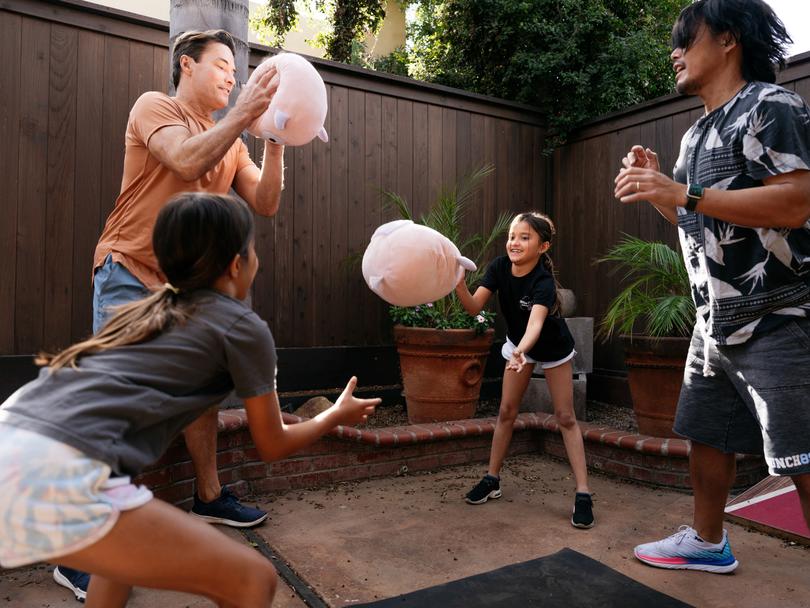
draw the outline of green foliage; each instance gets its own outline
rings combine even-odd
[[[410,72],[413,77],[533,105],[546,115],[549,124],[550,146],[559,145],[573,129],[584,121],[673,91],[674,78],[669,61],[671,27],[679,12],[691,0],[414,0],[416,19],[410,30]]]
[[[599,259],[596,263],[615,262],[614,271],[624,271],[622,282],[630,282],[611,302],[600,324],[597,336],[606,341],[615,333],[632,335],[640,323],[643,327],[643,334],[653,337],[678,336],[690,336],[696,316],[687,272],[680,254],[664,243],[646,241],[626,234],[623,239],[610,250],[605,257]]]
[[[463,219],[474,195],[484,179],[494,171],[493,165],[487,165],[460,179],[458,184],[450,188],[444,188],[426,214],[417,219],[412,216],[408,202],[396,193],[384,191],[384,206],[397,212],[402,219],[407,219],[431,228],[442,234],[456,244],[462,254],[472,260],[477,266],[477,271],[466,273],[465,279],[469,287],[476,284],[480,279],[490,258],[490,253],[498,239],[507,232],[511,221],[510,213],[501,213],[488,233],[468,235],[463,234]],[[476,316],[468,315],[454,292],[436,302],[416,307],[404,307],[390,306],[389,313],[394,322],[413,327],[426,327],[440,329],[475,329],[479,334],[494,324],[494,314],[485,310]]]
[[[450,298],[446,298],[436,303],[428,303],[424,305],[412,307],[405,307],[391,306],[389,310],[390,317],[395,324],[399,324],[409,327],[431,328],[438,329],[473,329],[479,335],[494,325],[494,313],[487,311],[482,311],[476,316],[469,315],[459,306],[450,306]]]
[[[280,46],[287,34],[299,23],[299,9],[322,11],[330,15],[331,31],[319,33],[314,42],[318,46],[324,48],[326,57],[336,61],[351,62],[354,43],[359,40],[369,31],[377,32],[385,16],[385,0],[298,0],[266,0],[251,21],[251,25],[258,34],[260,39],[268,41],[274,46]]]
[[[254,16],[250,18],[250,27],[258,33],[258,38],[271,46],[280,47],[289,31],[297,26],[299,19],[294,0],[265,0],[265,4],[260,6]]]

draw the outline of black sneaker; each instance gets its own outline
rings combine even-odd
[[[467,503],[476,505],[485,503],[489,498],[496,499],[501,497],[502,493],[499,487],[499,478],[486,474],[471,491],[467,493],[465,499]]]
[[[86,598],[86,594],[90,579],[90,575],[84,572],[61,566],[57,566],[53,572],[54,581],[58,584],[72,591],[79,602],[84,602]]]
[[[207,503],[202,501],[195,492],[193,506],[190,514],[210,523],[221,524],[239,528],[248,528],[262,523],[268,516],[266,512],[259,509],[246,506],[240,503],[235,494],[227,487],[223,487],[219,498]]]
[[[577,492],[575,498],[573,513],[571,520],[571,524],[575,527],[585,529],[593,527],[595,523],[592,507],[593,507],[592,499],[590,494]]]

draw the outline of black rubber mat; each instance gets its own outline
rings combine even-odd
[[[372,608],[479,608],[520,607],[569,608],[591,607],[640,608],[690,608],[689,605],[648,587],[576,551],[566,548],[552,555],[521,563],[511,565],[481,574],[372,603],[354,605]]]

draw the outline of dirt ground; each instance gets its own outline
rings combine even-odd
[[[574,486],[566,464],[543,456],[527,455],[510,458],[502,476],[503,498],[476,507],[465,504],[462,497],[483,472],[481,465],[465,465],[425,473],[338,484],[321,489],[285,492],[256,499],[271,514],[267,522],[255,530],[259,543],[281,557],[329,606],[340,607],[392,596],[539,557],[570,547],[644,584],[695,606],[717,608],[810,608],[810,550],[728,523],[732,548],[741,566],[731,575],[655,569],[641,564],[632,556],[632,546],[673,533],[680,524],[691,522],[691,498],[688,494],[652,488],[593,474],[591,478],[597,524],[592,530],[576,530],[569,525]],[[0,572],[0,607],[16,608],[77,606],[70,594],[50,581],[50,568],[36,567]],[[213,606],[212,602],[186,595],[137,588],[129,605],[134,608],[201,608]],[[288,586],[281,586],[273,606],[299,608],[305,605]],[[234,530],[222,529],[230,538],[250,545],[249,539]]]

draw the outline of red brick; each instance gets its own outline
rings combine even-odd
[[[652,479],[655,484],[671,487],[682,488],[689,488],[688,477],[682,474],[678,474],[670,472],[659,471],[653,473]]]
[[[154,492],[156,497],[172,504],[176,504],[183,501],[188,500],[193,498],[193,485],[191,481],[185,481],[180,483],[162,488]]]
[[[243,463],[245,459],[244,451],[240,448],[239,448],[218,452],[217,457],[217,467],[227,467]]]
[[[440,466],[453,466],[478,461],[474,456],[474,452],[468,451],[458,451],[456,452],[442,454],[438,456]]]
[[[157,470],[148,471],[134,478],[133,483],[137,484],[141,484],[153,489],[157,487],[161,487],[170,483],[171,479],[169,474],[169,470],[166,466]]]
[[[256,479],[269,476],[270,466],[264,463],[247,463],[238,468],[238,470],[241,475],[242,479]]]
[[[609,460],[602,461],[601,470],[625,478],[633,478],[632,471],[633,473],[633,468],[627,464]]]
[[[308,472],[313,471],[313,459],[308,457],[300,458],[296,457],[273,462],[267,465],[267,474],[271,476],[283,476]]]
[[[409,459],[405,462],[411,471],[418,471],[436,469],[440,467],[440,463],[439,456],[435,455],[430,455],[417,458]]]
[[[169,467],[169,473],[171,482],[178,482],[183,480],[194,479],[195,477],[195,473],[194,468],[191,462],[181,462]]]

